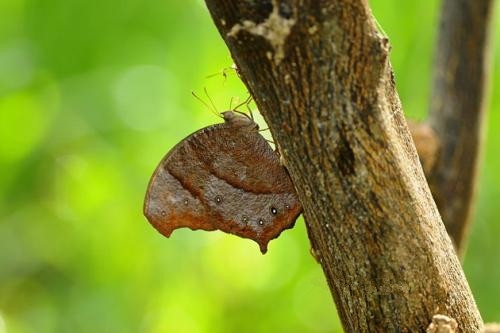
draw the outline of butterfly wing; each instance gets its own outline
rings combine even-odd
[[[186,227],[196,229],[213,230],[217,229],[256,241],[264,254],[267,250],[267,245],[270,240],[277,237],[283,230],[292,227],[302,209],[286,170],[281,166],[277,155],[256,129],[232,126],[229,122],[205,128],[195,133],[178,144],[162,161],[152,177],[146,197],[145,206],[145,214],[153,225],[163,234],[168,237],[175,228]]]

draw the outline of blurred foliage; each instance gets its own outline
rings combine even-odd
[[[141,212],[144,193],[151,173],[166,151],[188,134],[204,126],[221,121],[189,94],[194,89],[201,97],[205,86],[219,109],[226,109],[232,97],[246,98],[246,90],[231,71],[222,72],[232,61],[201,0],[180,1],[0,0],[0,332],[340,332],[340,327],[327,286],[319,265],[312,259],[303,221],[271,243],[268,255],[262,256],[255,243],[217,232],[176,231],[170,239],[162,238],[146,221]],[[429,95],[430,67],[437,23],[437,1],[409,2],[372,0],[375,16],[390,37],[398,90],[407,114],[419,118],[424,117]],[[472,229],[465,269],[484,319],[500,321],[500,248],[497,244],[500,233],[500,214],[496,206],[500,197],[500,179],[499,112],[489,114],[475,225]],[[491,71],[493,83],[491,111],[500,109],[500,66]],[[496,43],[493,58],[499,65],[500,49]],[[497,20],[494,34],[500,37],[500,27]]]

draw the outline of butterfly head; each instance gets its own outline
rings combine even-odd
[[[221,113],[225,122],[233,126],[238,127],[245,127],[253,130],[254,129],[258,131],[259,127],[251,117],[244,113],[237,111],[226,111]]]

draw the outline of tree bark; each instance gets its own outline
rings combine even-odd
[[[429,119],[429,123],[438,138],[440,149],[435,167],[427,176],[433,195],[449,234],[452,239],[459,254],[463,254],[466,237],[471,218],[477,179],[477,172],[482,140],[488,80],[489,59],[488,44],[493,0],[444,0],[442,5],[439,35],[437,45]]]
[[[457,332],[479,332],[483,325],[454,249],[443,225],[423,174],[398,98],[388,57],[390,47],[387,39],[379,33],[366,0],[329,0],[321,1],[291,0],[255,1],[206,0],[213,19],[228,47],[243,79],[268,124],[301,200],[313,252],[323,269],[346,332],[425,332],[435,314],[442,314],[454,319],[458,324]]]

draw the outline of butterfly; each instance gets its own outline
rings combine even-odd
[[[186,227],[195,230],[200,229],[209,231],[218,230],[253,240],[258,243],[262,254],[266,253],[269,241],[279,236],[282,231],[292,227],[302,210],[301,205],[287,171],[281,164],[279,155],[259,132],[259,127],[251,117],[236,110],[221,112],[224,122],[203,128],[188,136],[169,151],[161,161],[151,177],[144,202],[144,214],[152,225],[162,234],[168,238],[175,229]]]

